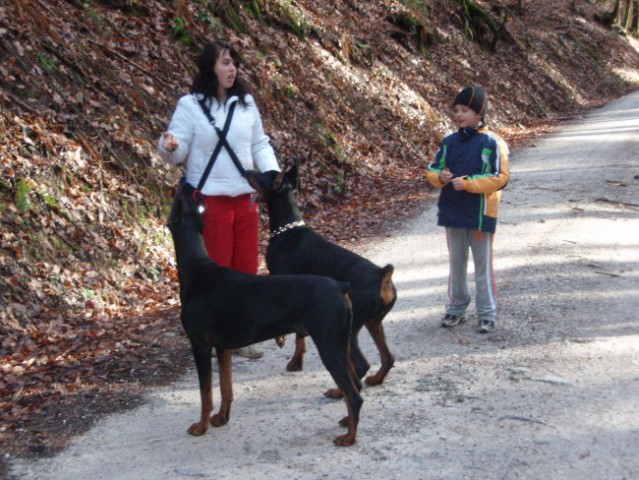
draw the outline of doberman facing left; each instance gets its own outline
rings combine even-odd
[[[348,355],[352,316],[348,283],[314,275],[266,276],[248,275],[217,265],[208,257],[201,232],[203,227],[192,187],[183,181],[176,192],[168,223],[174,242],[180,287],[181,319],[192,348],[198,376],[201,401],[201,418],[188,429],[189,434],[198,436],[205,433],[209,425],[222,426],[228,422],[233,399],[231,354],[234,349],[290,333],[310,335],[316,346],[322,362],[344,394],[348,415],[341,420],[340,425],[349,427],[347,433],[336,437],[333,442],[339,446],[351,446],[355,441],[360,411],[363,401],[359,393],[361,386]],[[221,403],[219,411],[209,419],[213,406],[211,359],[212,348],[216,349],[220,379]]]
[[[299,210],[295,195],[297,184],[297,167],[293,164],[287,171],[247,172],[246,177],[268,208],[271,237],[266,253],[266,263],[271,274],[313,274],[327,276],[340,281],[348,281],[352,287],[351,297],[353,306],[353,328],[350,351],[358,378],[362,379],[371,366],[359,348],[358,333],[364,325],[371,335],[380,354],[381,365],[378,371],[365,379],[368,385],[380,385],[394,364],[395,359],[386,342],[382,321],[395,304],[397,293],[391,277],[395,268],[389,264],[382,268],[359,255],[327,240],[305,225]],[[287,366],[288,371],[302,370],[305,347],[304,337],[297,334],[295,351]],[[324,395],[333,398],[340,398],[339,389],[330,389]]]

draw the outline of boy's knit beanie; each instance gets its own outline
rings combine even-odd
[[[482,115],[482,120],[485,116],[488,109],[488,97],[485,90],[481,87],[467,87],[460,91],[455,98],[453,105],[461,104],[470,108],[477,113]]]

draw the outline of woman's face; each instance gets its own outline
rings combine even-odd
[[[454,117],[457,124],[459,128],[473,128],[478,126],[481,124],[482,118],[481,114],[476,113],[474,110],[464,105],[458,104],[454,106]]]
[[[214,71],[217,77],[219,86],[221,93],[226,93],[226,91],[233,86],[237,73],[237,69],[234,61],[228,49],[222,51],[214,66]]]

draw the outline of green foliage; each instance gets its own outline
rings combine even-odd
[[[16,205],[19,210],[26,213],[32,209],[33,205],[29,197],[31,191],[31,187],[27,181],[23,178],[19,178],[17,183],[16,196]]]
[[[262,20],[261,5],[261,1],[259,0],[250,0],[247,6],[248,11],[250,12],[253,17],[259,20]]]
[[[87,15],[95,25],[99,25],[100,23],[100,18],[97,12],[92,4],[92,0],[84,0],[83,2],[84,6],[84,10],[87,14]]]
[[[1,215],[4,211],[6,206],[6,199],[10,198],[11,186],[7,183],[1,179],[0,180],[0,201],[0,213]]]
[[[581,40],[575,35],[570,32],[569,31],[566,35],[567,38],[573,42],[583,51],[593,59],[598,66],[604,66],[604,62],[602,59],[598,46],[591,44]]]
[[[374,64],[375,55],[373,47],[365,40],[356,40],[353,46],[351,55],[354,62],[363,66],[370,67]]]
[[[289,25],[293,33],[300,38],[304,38],[305,34],[306,24],[301,14],[295,9],[293,7],[290,0],[286,0],[284,3],[284,11],[288,17],[290,21]]]
[[[423,2],[411,2],[409,3],[422,5],[420,10],[413,8],[395,12],[389,15],[387,19],[401,30],[392,33],[391,37],[405,45],[407,44],[407,39],[411,39],[409,43],[415,43],[419,52],[423,54],[434,41],[430,33],[430,29],[425,18],[428,13]],[[421,10],[426,11],[426,15],[422,13]]]
[[[292,4],[292,0],[274,0],[273,9],[277,14],[279,22],[301,39],[305,38],[306,31],[310,28],[307,22],[304,18],[301,11]]]
[[[340,163],[348,163],[349,159],[345,149],[338,143],[334,146],[333,152],[337,158]]]
[[[58,69],[56,63],[52,60],[47,57],[42,53],[38,53],[37,56],[40,63],[45,70],[49,73],[55,73]]]
[[[246,34],[246,28],[240,16],[240,11],[242,7],[238,0],[229,0],[224,2],[208,2],[210,11],[216,16],[221,19],[222,23],[231,28],[240,34]]]
[[[25,236],[23,245],[26,256],[35,262],[45,261],[47,257],[47,254],[50,249],[48,240],[47,242],[46,235],[41,232],[33,232],[30,236]]]
[[[315,146],[319,151],[330,151],[341,164],[348,163],[348,157],[346,152],[338,140],[335,134],[327,127],[318,121],[314,125],[318,135]]]
[[[430,15],[432,7],[431,0],[400,0],[404,5],[417,12],[428,18]]]
[[[149,227],[151,225],[151,221],[148,217],[154,213],[148,211],[144,204],[139,204],[137,208],[137,214],[138,222],[141,226],[145,227]]]
[[[147,276],[155,281],[157,281],[160,277],[162,273],[161,271],[154,267],[149,267],[146,271]]]
[[[512,44],[513,40],[505,27],[508,16],[503,13],[499,18],[494,18],[491,13],[474,0],[456,0],[460,7],[460,13],[464,26],[467,38],[494,52],[496,48],[497,41],[501,39]]]
[[[190,33],[186,27],[184,20],[181,17],[177,16],[175,18],[175,24],[171,33],[171,38],[186,46],[189,46],[193,44],[193,38]]]
[[[475,36],[475,32],[472,27],[472,23],[474,18],[470,10],[470,5],[468,1],[464,0],[458,0],[459,5],[460,3],[461,9],[462,19],[464,23],[465,33],[468,39],[473,40]]]
[[[40,192],[40,195],[46,204],[50,207],[54,209],[59,209],[59,204],[53,195],[47,192]]]
[[[4,197],[8,195],[11,190],[11,186],[6,182],[4,180],[0,179],[0,197]]]
[[[298,97],[299,92],[298,88],[293,84],[288,83],[285,87],[283,92],[287,99],[294,99]]]
[[[152,242],[154,245],[163,246],[167,244],[166,239],[166,237],[161,230],[157,230],[153,235],[152,238]]]
[[[331,149],[338,143],[333,133],[324,125],[320,121],[314,123],[314,127],[317,132],[316,143],[316,147],[318,150]]]
[[[335,194],[345,194],[347,186],[346,177],[344,170],[349,162],[348,154],[342,146],[333,132],[319,121],[313,123],[317,134],[315,148],[321,152],[329,152],[342,168],[342,171],[337,170],[341,167],[333,165],[329,166],[325,162],[319,161],[319,166],[327,173],[333,177],[333,184],[332,189]]]

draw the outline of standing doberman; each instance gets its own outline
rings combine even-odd
[[[359,348],[358,333],[365,325],[372,337],[380,354],[381,366],[377,373],[366,378],[367,385],[380,385],[394,364],[394,358],[387,345],[382,322],[396,301],[397,293],[392,280],[393,266],[389,264],[381,268],[364,258],[327,240],[305,225],[299,210],[295,195],[297,184],[297,168],[294,164],[285,172],[270,171],[262,172],[248,171],[246,177],[268,208],[271,235],[266,254],[266,263],[271,274],[313,274],[327,276],[340,281],[348,281],[352,288],[351,297],[353,305],[353,331],[351,337],[351,354],[358,378],[362,379],[371,366]],[[290,371],[302,370],[305,347],[304,336],[297,335],[295,353],[286,368]],[[331,389],[325,395],[337,399],[340,395],[339,390]]]
[[[350,361],[348,352],[352,315],[348,283],[314,275],[296,276],[260,276],[244,274],[215,264],[207,255],[202,236],[202,223],[193,187],[183,182],[176,193],[168,223],[174,242],[180,288],[181,312],[182,323],[191,343],[198,376],[201,399],[201,418],[188,429],[189,433],[198,436],[205,433],[209,425],[221,426],[229,422],[231,405],[233,399],[231,354],[233,349],[294,332],[301,335],[310,335],[316,346],[323,364],[344,393],[348,416],[341,419],[340,424],[348,427],[348,432],[335,438],[334,443],[340,446],[349,446],[355,442],[360,410],[363,402],[358,392],[361,386]],[[209,418],[213,407],[211,360],[212,347],[216,349],[220,377],[221,405],[218,413]]]

